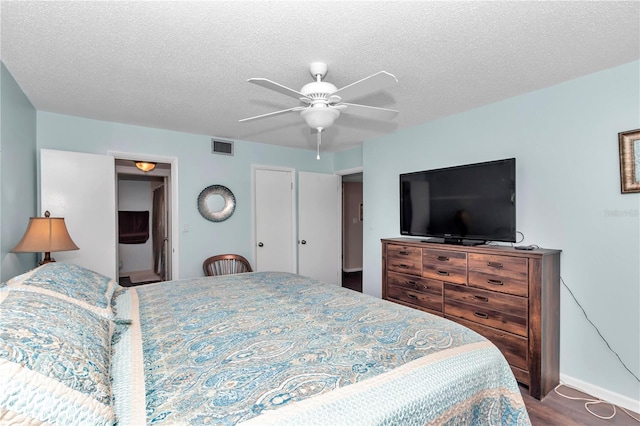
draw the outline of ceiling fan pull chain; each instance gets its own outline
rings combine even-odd
[[[320,158],[319,151],[319,147],[321,143],[321,133],[323,129],[324,128],[321,127],[317,128],[317,155],[316,159],[319,160]]]

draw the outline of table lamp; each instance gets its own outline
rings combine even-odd
[[[68,232],[63,218],[50,217],[50,211],[45,211],[45,217],[31,217],[27,228],[24,235],[20,241],[12,251],[14,253],[44,252],[44,257],[39,263],[40,265],[55,261],[50,255],[51,252],[75,250],[80,249],[73,241]]]

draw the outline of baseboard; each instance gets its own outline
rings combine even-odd
[[[640,400],[636,400],[602,388],[597,386],[563,374],[560,374],[560,382],[592,396],[632,411],[636,413],[640,413]]]
[[[359,268],[343,268],[343,272],[356,272],[361,271],[364,269],[361,267]]]

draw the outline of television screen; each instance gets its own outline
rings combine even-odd
[[[515,179],[515,158],[402,174],[400,176],[400,230],[402,235],[445,238],[445,242],[461,243],[465,240],[515,242],[516,226]]]

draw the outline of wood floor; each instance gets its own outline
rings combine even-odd
[[[640,422],[636,421],[619,408],[616,409],[616,414],[612,419],[606,420],[600,419],[590,414],[584,407],[585,401],[577,401],[564,398],[552,390],[541,402],[527,395],[527,388],[521,387],[521,392],[531,420],[534,426],[625,426],[639,426]],[[606,417],[612,414],[613,410],[609,404],[590,405],[590,409],[599,415]],[[561,386],[557,391],[572,397],[596,399],[588,395],[565,386]],[[640,414],[632,413],[636,418],[640,418]]]
[[[358,271],[354,272],[343,272],[343,276],[342,287],[348,288],[355,291],[362,292],[362,271]]]

